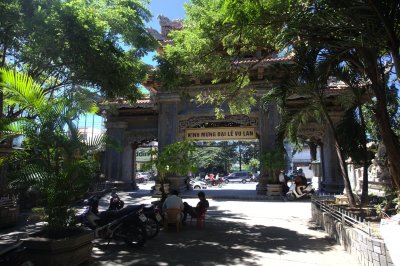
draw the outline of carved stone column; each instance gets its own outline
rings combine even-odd
[[[260,157],[264,153],[272,150],[275,148],[276,134],[276,128],[279,122],[279,114],[277,108],[275,104],[270,104],[266,111],[260,109],[259,115],[259,137]],[[259,182],[256,189],[258,194],[266,194],[266,188],[268,177],[266,174],[266,170],[261,168],[260,173]]]
[[[122,181],[124,174],[127,170],[123,168],[124,153],[127,153],[124,142],[125,136],[125,130],[127,127],[127,122],[107,122],[106,125],[107,130],[107,134],[113,139],[118,142],[118,144],[122,147],[122,151],[118,151],[113,149],[107,148],[105,156],[106,156],[106,160],[105,171],[106,178],[115,181]]]
[[[160,153],[164,147],[169,144],[172,144],[178,141],[179,127],[178,114],[179,108],[179,104],[181,100],[179,94],[175,93],[166,92],[162,93],[158,93],[159,114],[158,121],[158,148]],[[175,189],[179,191],[184,190],[185,186],[185,176],[181,177],[177,176],[169,178],[168,179],[170,183],[170,189]]]
[[[342,176],[340,169],[339,162],[335,148],[335,145],[332,132],[330,128],[326,126],[325,131],[323,138],[323,147],[321,152],[323,172],[322,182],[321,187],[322,191],[330,193],[343,193],[344,184]]]
[[[158,125],[158,146],[160,152],[164,146],[177,142],[178,136],[178,105],[180,101],[180,96],[176,93],[158,93],[157,97],[158,97],[159,110]]]

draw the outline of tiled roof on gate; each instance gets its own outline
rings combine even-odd
[[[259,60],[261,59],[250,59],[236,60],[231,63],[235,64],[249,64],[260,63],[258,64],[273,62],[283,62],[292,60],[292,57],[288,56],[289,57],[270,58],[266,58]]]
[[[132,103],[123,99],[122,98],[111,101],[109,101],[105,103],[102,104],[105,105],[118,105],[118,108],[153,108],[155,105],[153,98],[148,95],[141,99],[139,99],[134,103]]]

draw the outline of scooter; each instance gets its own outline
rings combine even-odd
[[[146,223],[147,219],[143,212],[143,205],[135,206],[128,206],[119,210],[109,210],[101,212],[98,212],[98,204],[99,198],[93,197],[87,200],[88,208],[78,217],[78,221],[84,226],[94,230],[95,236],[108,240],[108,244],[113,239],[120,239],[130,246],[142,247],[145,243],[147,238],[146,229]]]
[[[313,188],[312,183],[308,183],[305,185],[297,185],[293,180],[289,180],[288,183],[289,190],[286,194],[286,198],[290,201],[304,197],[311,194],[315,193],[315,189]]]
[[[147,219],[145,223],[146,228],[147,238],[148,239],[154,238],[158,233],[162,224],[162,218],[160,208],[157,206],[152,204],[150,205],[142,205],[143,209],[143,213],[146,217]],[[114,191],[111,195],[109,206],[108,210],[118,210],[123,208],[124,204],[124,203]],[[139,206],[137,205],[132,205],[135,206]]]
[[[163,223],[163,218],[161,212],[160,206],[153,204],[150,205],[147,205],[143,207],[143,212],[147,219],[145,223],[146,224],[146,228],[147,238],[149,239],[153,238],[159,233],[160,227]]]

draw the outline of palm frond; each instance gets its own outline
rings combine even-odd
[[[0,72],[2,73],[2,78],[3,78],[1,86],[4,93],[4,100],[7,104],[16,106],[21,109],[31,111],[43,105],[46,101],[45,93],[42,87],[37,83],[27,74],[18,72],[14,70],[9,70],[5,68],[0,68]]]

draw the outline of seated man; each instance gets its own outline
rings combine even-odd
[[[166,225],[167,225],[169,221],[175,221],[174,217],[168,217],[168,214],[167,209],[178,209],[181,211],[175,215],[177,215],[176,217],[176,221],[182,221],[182,216],[183,218],[182,212],[184,208],[182,198],[178,197],[178,193],[179,194],[177,190],[172,190],[169,195],[165,200],[163,203],[162,208]]]
[[[209,203],[205,196],[205,193],[201,191],[198,194],[199,201],[196,207],[193,207],[188,204],[189,203],[184,202],[184,207],[183,211],[184,215],[183,219],[183,223],[185,223],[187,216],[188,213],[191,217],[193,217],[197,218],[205,209],[209,208]]]

